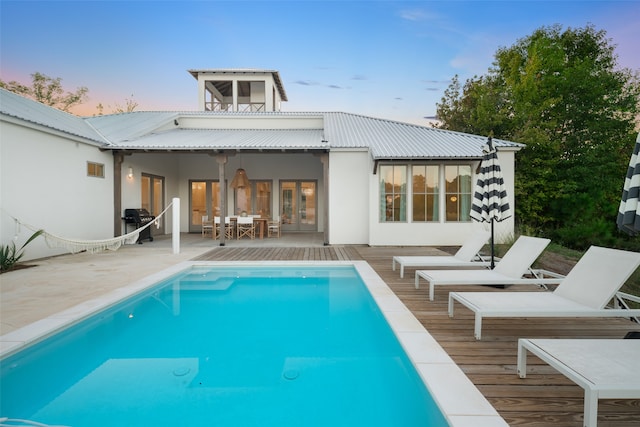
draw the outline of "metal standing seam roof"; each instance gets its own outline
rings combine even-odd
[[[120,142],[117,146],[123,149],[170,150],[269,150],[294,149],[309,150],[328,149],[327,144],[322,143],[323,135],[323,129],[217,129],[213,130],[205,129],[178,129],[146,135],[133,140]]]
[[[29,122],[33,124],[42,126],[85,139],[89,143],[95,143],[98,145],[102,145],[106,143],[105,139],[100,136],[83,118],[43,104],[6,90],[0,88],[0,113],[4,115]]]
[[[340,112],[282,112],[260,113],[181,112],[167,113],[135,113],[113,117],[97,117],[91,121],[111,139],[111,146],[126,149],[172,150],[251,149],[364,149],[369,150],[373,159],[432,159],[455,158],[480,158],[487,137],[431,128],[399,122]],[[157,127],[174,120],[181,121],[181,117],[218,118],[266,118],[270,117],[287,118],[322,118],[324,128],[312,129],[294,129],[290,128],[270,129],[257,128],[249,129],[232,128],[218,129],[191,129],[179,128],[158,132],[154,131]],[[523,145],[494,138],[495,146],[519,150]]]
[[[400,122],[341,112],[275,112],[267,113],[175,112],[134,112],[84,118],[72,115],[4,90],[0,90],[0,113],[85,138],[110,149],[161,150],[259,150],[304,149],[314,150],[349,149],[367,149],[374,160],[395,159],[419,159],[480,158],[487,137],[437,129]],[[283,127],[278,129],[262,128],[214,128],[215,119],[250,118],[270,119],[271,118],[304,118],[321,119],[324,127],[299,129]],[[202,118],[205,123],[211,119],[212,126],[199,129],[181,128],[178,123],[184,118]],[[494,138],[495,146],[517,150],[525,145]]]
[[[374,159],[417,159],[466,158],[480,158],[482,154],[482,149],[487,140],[486,136],[473,135],[421,126],[394,121],[342,113],[325,113],[325,136],[328,140],[331,147],[368,147]],[[493,138],[496,147],[507,147],[518,150],[525,145]]]
[[[121,142],[143,137],[168,124],[171,123],[179,117],[179,113],[175,112],[141,112],[123,113],[90,117],[84,119],[113,146],[118,146]]]

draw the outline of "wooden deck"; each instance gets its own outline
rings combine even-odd
[[[476,341],[473,336],[473,315],[458,304],[455,318],[449,319],[447,312],[448,291],[458,290],[495,292],[500,290],[489,287],[437,288],[435,302],[428,302],[428,288],[414,289],[413,269],[407,269],[404,280],[399,278],[399,272],[391,270],[391,260],[393,255],[426,255],[425,250],[432,250],[436,254],[443,254],[436,249],[401,247],[374,248],[363,246],[331,246],[306,248],[217,248],[198,258],[198,260],[366,260],[442,346],[511,426],[544,427],[582,427],[583,402],[583,390],[547,365],[529,355],[529,373],[526,379],[520,379],[516,373],[517,338],[622,338],[628,331],[640,330],[640,325],[624,319],[534,319],[483,320],[483,341]],[[612,400],[600,400],[598,422],[599,427],[640,427],[640,400]],[[508,291],[533,290],[526,287],[510,287]]]

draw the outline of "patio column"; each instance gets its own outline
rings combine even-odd
[[[323,212],[324,234],[324,245],[328,246],[330,241],[329,220],[329,156],[326,152],[319,155],[320,159],[323,166],[323,193],[324,207]]]
[[[226,201],[226,193],[225,170],[225,166],[228,160],[228,156],[225,154],[217,154],[216,157],[216,161],[218,164],[219,176],[220,206],[220,246],[225,246],[226,231],[226,227],[225,220],[227,210]],[[215,233],[215,223],[213,232]]]
[[[237,112],[239,111],[238,106],[238,83],[236,79],[235,78],[232,82],[232,110],[233,112]]]
[[[114,212],[113,210],[114,226],[114,237],[122,235],[122,166],[124,158],[124,153],[115,151],[113,153],[114,158],[113,181]]]

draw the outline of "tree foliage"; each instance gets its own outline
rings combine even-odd
[[[618,67],[613,45],[604,32],[591,27],[564,30],[558,25],[538,29],[512,46],[498,49],[493,65],[485,76],[470,79],[461,87],[456,75],[438,106],[438,116],[442,122],[441,128],[489,135],[526,144],[516,157],[516,216],[522,224],[574,247],[583,247],[593,243],[606,244],[615,236],[615,219],[627,167],[634,142],[640,99],[640,85],[637,73]]]
[[[109,106],[113,113],[126,113],[133,112],[138,107],[138,103],[133,99],[133,95],[131,95],[131,98],[125,98],[125,105],[123,106],[117,103],[114,107]],[[100,102],[96,107],[97,111],[97,115],[103,115],[105,107]]]
[[[54,107],[67,112],[73,107],[86,101],[88,90],[86,87],[80,87],[74,92],[65,92],[62,86],[62,78],[53,78],[41,73],[37,72],[31,75],[32,79],[32,86],[27,86],[15,81],[5,82],[0,79],[0,87],[5,89],[33,99],[46,105]]]
[[[66,92],[62,86],[62,78],[53,78],[41,73],[37,72],[31,75],[32,79],[32,86],[27,86],[15,81],[6,82],[0,79],[0,87],[42,103],[46,105],[54,107],[66,112],[70,112],[70,109],[87,101],[87,95],[89,91],[86,87],[80,87],[74,92]],[[132,112],[138,107],[138,103],[133,98],[133,94],[130,98],[125,98],[124,106],[116,102],[114,107],[108,106],[112,113],[123,113]],[[105,108],[101,102],[96,107],[97,111],[97,115],[103,115]]]

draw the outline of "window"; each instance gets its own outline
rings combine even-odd
[[[435,222],[439,221],[439,174],[440,167],[436,165],[413,165],[412,170],[412,221],[417,222]]]
[[[385,164],[379,166],[380,216],[380,222],[403,222],[410,221],[415,223],[442,222],[469,222],[473,191],[472,178],[473,174],[471,164],[436,164]],[[407,210],[411,212],[411,217],[407,219]],[[411,181],[407,182],[408,177]]]
[[[470,165],[445,165],[446,192],[445,196],[446,216],[446,221],[456,221],[461,222],[466,221],[470,221],[470,215],[472,191],[472,178]]]
[[[380,165],[380,220],[383,222],[397,222],[406,221],[407,181],[407,165]]]
[[[92,162],[87,162],[87,176],[104,178],[104,164]]]

